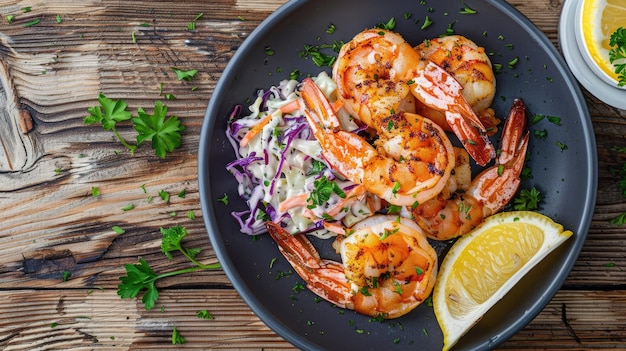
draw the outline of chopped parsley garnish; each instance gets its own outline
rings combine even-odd
[[[319,67],[332,67],[337,58],[335,55],[327,54],[322,52],[321,50],[330,49],[335,53],[339,52],[344,43],[341,41],[334,40],[332,44],[312,45],[304,45],[304,50],[299,53],[300,57],[305,58],[309,58]]]
[[[196,314],[199,319],[211,320],[215,319],[213,315],[207,310],[206,309],[204,310],[197,311],[197,313]]]
[[[175,67],[171,67],[172,71],[176,74],[177,78],[180,82],[180,80],[190,81],[195,77],[198,72],[199,71],[195,69],[187,70],[182,70]]]
[[[392,187],[392,192],[395,196],[398,193],[401,188],[401,184],[399,182],[395,182],[393,188]]]
[[[228,196],[225,192],[224,194],[225,195],[217,200],[221,202],[225,205],[228,205],[229,201]]]
[[[333,193],[337,195],[342,198],[345,198],[346,196],[345,192],[340,188],[338,184],[333,181],[329,180],[326,176],[322,176],[322,177],[314,182],[314,190],[312,191],[307,199],[307,204],[308,202],[307,208],[311,209],[317,206],[321,206],[325,204],[330,198]]]
[[[517,197],[513,199],[513,206],[515,210],[519,210],[530,211],[539,209],[539,204],[544,198],[543,194],[537,189],[534,187],[530,189],[522,189]]]
[[[403,294],[402,286],[401,286],[399,282],[395,281],[393,283],[395,288],[394,291],[395,292],[399,294]]]
[[[377,28],[393,31],[391,30],[394,30],[396,26],[396,21],[394,17],[391,17],[388,21],[384,23],[380,23],[375,26]]]
[[[454,35],[455,33],[454,29],[453,27],[456,22],[457,21],[452,21],[454,22],[449,23],[447,28],[444,34],[446,36]]]
[[[173,345],[179,344],[183,344],[185,343],[185,339],[178,331],[176,326],[173,327],[173,328],[171,340]]]
[[[159,196],[165,203],[169,203],[170,199],[170,193],[164,190],[160,190],[159,192]]]
[[[359,291],[362,295],[367,296],[371,296],[371,293],[369,293],[369,287],[367,286],[365,286],[361,288],[360,287]]]
[[[464,1],[462,1],[463,8],[458,12],[461,14],[476,14],[477,12],[477,11],[471,8],[464,3]]]
[[[431,26],[433,23],[429,16],[426,16],[423,25],[421,27],[422,30],[427,28]]]
[[[381,240],[381,241],[385,239],[391,235],[397,233],[400,229],[401,228],[396,228],[392,230],[385,229],[383,233],[379,236],[379,240]]]
[[[62,281],[64,282],[68,281],[68,280],[71,276],[71,272],[67,271],[64,271],[62,274]]]
[[[192,21],[188,23],[187,28],[189,31],[197,29],[196,28],[196,22],[204,15],[203,13],[199,13]]]
[[[312,163],[311,168],[308,173],[307,176],[318,174],[322,172],[326,166],[325,165],[323,162],[317,160],[313,160]]]
[[[24,24],[24,27],[30,27],[36,25],[40,23],[40,19],[37,19],[33,20]]]
[[[540,130],[537,130],[533,131],[533,133],[537,139],[546,140],[548,137],[548,131],[544,129]]]
[[[558,126],[561,126],[561,119],[560,117],[552,116],[547,116],[548,121]]]

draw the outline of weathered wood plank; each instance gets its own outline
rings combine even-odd
[[[186,340],[184,349],[247,349],[251,350],[284,349],[294,348],[277,336],[255,316],[233,290],[198,289],[162,290],[156,309],[147,312],[137,300],[122,300],[111,290],[64,289],[60,290],[29,290],[0,292],[0,309],[3,317],[0,321],[0,346],[6,350],[28,350],[42,347],[83,349],[107,347],[114,347],[119,350],[154,350],[172,347],[171,336],[174,325]],[[626,327],[626,293],[622,291],[561,291],[539,315],[522,331],[499,348],[502,349],[545,349],[558,348],[572,350],[582,350],[607,346],[621,348],[626,347],[623,331]],[[197,312],[205,308],[215,319],[209,320],[197,318]]]

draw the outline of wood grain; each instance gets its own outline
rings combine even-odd
[[[199,134],[208,100],[225,66],[238,47],[262,20],[286,1],[282,0],[141,1],[16,1],[0,0],[0,231],[0,348],[5,350],[82,349],[150,350],[177,349],[170,340],[174,325],[186,339],[185,349],[280,350],[295,349],[261,322],[235,292],[222,271],[202,272],[159,281],[161,296],[155,309],[147,312],[137,300],[121,300],[115,292],[125,265],[143,257],[158,272],[187,267],[183,259],[168,260],[160,251],[160,228],[182,224],[188,229],[187,245],[204,248],[198,258],[206,264],[216,261],[202,221],[196,175]],[[607,221],[626,211],[626,202],[621,194],[619,171],[626,162],[626,154],[617,150],[626,146],[626,111],[607,106],[585,91],[597,139],[599,162],[599,191],[592,226],[578,261],[558,294],[530,324],[499,349],[567,349],[626,348],[626,230]],[[177,98],[166,102],[171,113],[177,115],[186,127],[182,146],[173,158],[157,159],[149,145],[142,145],[133,156],[100,126],[84,126],[83,118],[101,92],[112,98],[124,98],[134,112],[139,107],[150,109],[168,93]],[[557,45],[558,20],[563,1],[515,0],[509,2],[528,17]],[[192,82],[178,81],[171,67],[200,71]],[[195,315],[203,308],[216,318],[204,321]],[[128,124],[119,130],[126,139],[134,137]],[[159,196],[161,190],[172,195],[167,204]],[[112,231],[114,225],[127,230],[122,236]],[[187,25],[202,13],[193,31]],[[97,187],[102,195],[92,197],[92,187]],[[16,17],[10,25],[5,19],[8,14]],[[130,203],[136,207],[131,211],[121,210]],[[72,273],[66,282],[62,278],[65,271]],[[37,26],[23,25],[39,18]],[[196,215],[194,221],[187,217],[188,211]]]

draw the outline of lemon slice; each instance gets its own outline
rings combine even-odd
[[[609,52],[611,48],[609,44],[611,34],[616,31],[619,26],[626,26],[626,0],[584,0],[582,6],[581,15],[582,13],[581,22],[583,35],[586,46],[592,59],[606,75],[617,81],[618,77],[614,71],[614,67],[609,60]]]
[[[487,218],[482,224],[455,242],[442,262],[433,295],[434,311],[444,336],[443,350],[447,350],[451,347],[499,300],[533,267],[548,254],[571,236],[572,231],[564,231],[563,227],[542,214],[528,211],[500,213]]]

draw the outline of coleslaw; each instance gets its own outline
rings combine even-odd
[[[306,233],[325,238],[344,233],[344,229],[380,210],[381,200],[365,191],[363,187],[349,181],[332,171],[323,158],[321,146],[315,137],[305,117],[304,104],[298,92],[299,81],[294,80],[283,80],[277,85],[258,92],[255,101],[249,106],[247,114],[241,105],[236,106],[229,118],[226,134],[236,154],[236,159],[225,167],[238,181],[238,195],[247,202],[247,210],[232,212],[232,216],[239,222],[242,234],[256,235],[266,231],[264,222],[269,221],[279,223],[290,233]],[[336,83],[323,71],[313,79],[331,102],[336,101]],[[343,109],[337,112],[344,130],[358,132],[360,128]]]

